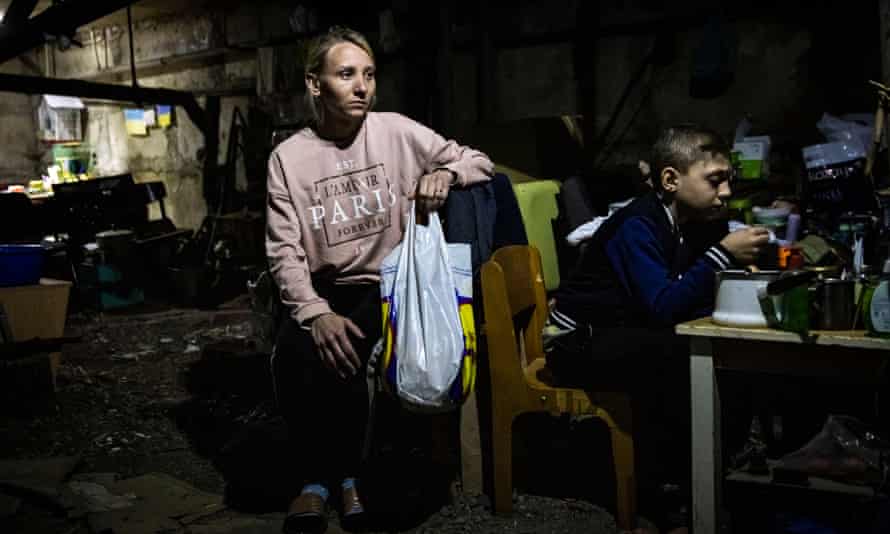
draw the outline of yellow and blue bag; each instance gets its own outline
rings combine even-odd
[[[447,244],[437,213],[431,213],[427,227],[416,223],[413,204],[404,240],[383,260],[381,268],[381,291],[383,314],[383,346],[380,370],[384,389],[397,398],[408,409],[431,413],[448,411],[457,408],[473,390],[476,372],[476,337],[472,303],[472,270],[470,245],[461,243]]]

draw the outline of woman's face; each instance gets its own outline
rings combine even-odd
[[[314,96],[319,97],[325,121],[332,120],[338,122],[355,123],[361,121],[368,111],[376,92],[375,66],[371,57],[361,48],[349,42],[342,42],[335,45],[327,52],[323,68],[317,77],[310,77],[309,84]]]

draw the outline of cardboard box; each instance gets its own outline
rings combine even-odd
[[[758,180],[767,177],[769,173],[769,156],[771,145],[771,140],[769,136],[750,136],[736,142],[733,146],[733,150],[739,154],[739,160],[741,168],[740,179]]]
[[[38,110],[38,133],[40,140],[50,142],[80,142],[83,137],[82,125],[83,119],[82,114],[85,106],[81,99],[76,97],[52,95],[43,95]]]
[[[45,339],[62,337],[64,333],[71,282],[44,278],[38,284],[26,286],[17,286],[0,288],[0,301],[5,311],[13,341],[25,341],[37,338]],[[50,367],[54,384],[61,357],[61,352],[50,353]]]

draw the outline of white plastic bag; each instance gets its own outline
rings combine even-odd
[[[445,411],[459,405],[474,376],[475,338],[469,344],[462,321],[464,307],[471,310],[472,288],[471,252],[468,244],[446,244],[438,214],[430,214],[428,226],[417,225],[412,204],[408,226],[403,241],[383,261],[381,268],[381,292],[385,317],[383,364],[382,369],[384,385],[408,407],[426,411]],[[473,316],[469,311],[469,323]]]
[[[871,147],[874,128],[873,124],[874,120],[873,116],[867,117],[865,124],[852,119],[852,115],[840,118],[824,112],[823,115],[817,123],[816,127],[826,138],[830,143],[842,143],[854,146],[856,150],[866,154]]]

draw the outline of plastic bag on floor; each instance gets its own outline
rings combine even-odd
[[[839,415],[830,415],[821,431],[802,448],[785,456],[778,461],[776,468],[812,476],[834,479],[843,482],[865,484],[878,487],[884,484],[887,468],[887,459],[890,452],[890,444],[869,431],[862,422],[852,417]]]

